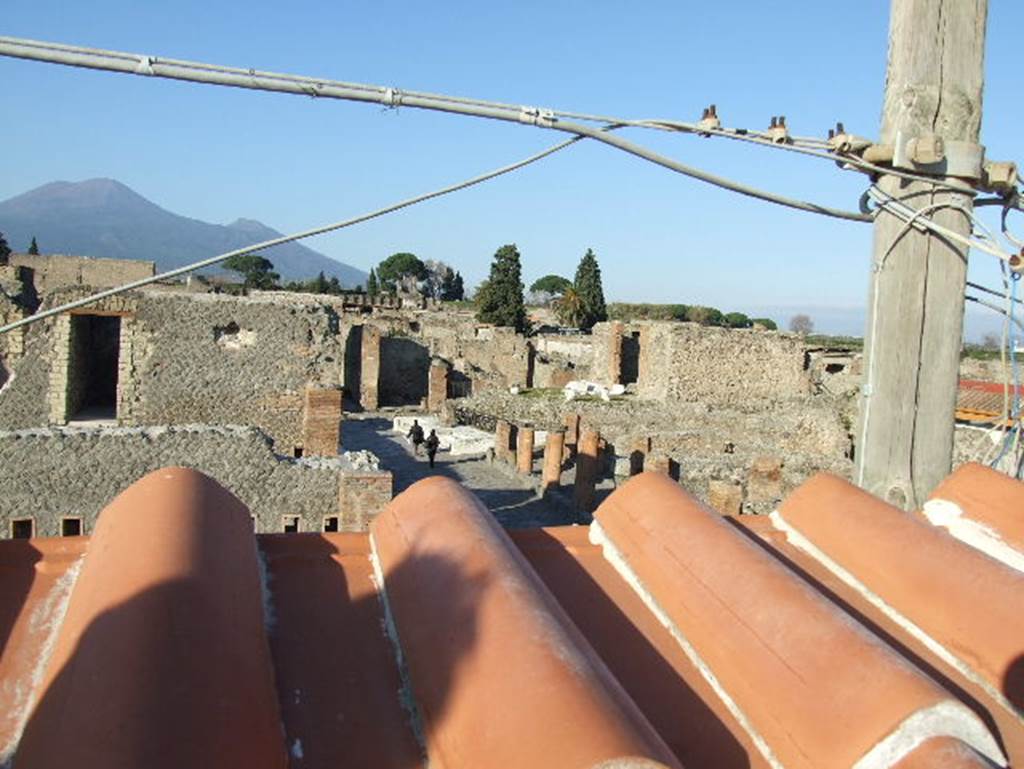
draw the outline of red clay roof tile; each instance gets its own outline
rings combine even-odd
[[[591,534],[670,630],[753,737],[765,758],[775,766],[821,769],[857,765],[888,766],[924,737],[951,733],[998,755],[999,751],[981,721],[964,706],[919,673],[779,563],[665,477],[644,472],[615,492],[596,512]]]
[[[476,498],[452,480],[436,477],[422,481],[390,504],[371,526],[371,540],[383,579],[384,591],[423,727],[429,755],[447,769],[556,766],[571,769],[602,766],[614,760],[620,767],[679,766],[678,762],[568,618],[498,524]]]

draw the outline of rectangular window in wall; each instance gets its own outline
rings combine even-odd
[[[338,532],[339,528],[339,520],[337,516],[332,516],[324,518],[323,532],[333,533],[331,532]]]
[[[82,536],[82,519],[77,517],[66,517],[61,519],[61,536],[68,537]]]
[[[283,516],[283,529],[285,533],[297,533],[300,529],[300,521],[299,516]]]
[[[22,519],[15,519],[11,521],[11,538],[16,539],[27,539],[34,536],[34,519],[30,518],[24,518]]]

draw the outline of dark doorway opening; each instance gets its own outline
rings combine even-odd
[[[71,319],[71,334],[68,367],[68,414],[71,419],[116,419],[121,318],[117,316],[73,315]]]
[[[28,539],[34,537],[34,520],[30,518],[25,519],[16,519],[11,522],[11,537],[15,539]]]
[[[427,396],[430,360],[429,350],[417,342],[406,337],[382,337],[380,351],[380,406],[398,406],[417,405]]]
[[[361,324],[351,327],[345,341],[344,366],[345,390],[352,403],[348,407],[350,408],[361,401],[361,370],[362,366],[361,355],[363,328]]]
[[[625,335],[622,339],[621,380],[621,384],[626,384],[637,383],[639,378],[640,338],[640,332],[634,332],[628,335]]]

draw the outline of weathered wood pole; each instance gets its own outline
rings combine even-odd
[[[865,341],[865,374],[861,397],[855,480],[862,488],[904,509],[917,508],[951,468],[955,409],[962,331],[967,249],[942,237],[908,228],[895,215],[882,211],[876,219]],[[982,111],[983,66],[987,0],[892,0],[888,64],[880,143],[892,145],[909,137],[941,139],[948,154],[954,141],[977,145]],[[970,195],[938,190],[931,184],[884,176],[879,183],[880,188],[916,210],[942,202],[970,207]],[[972,228],[966,213],[946,208],[933,213],[932,220],[967,236]],[[943,170],[943,161],[921,170]]]

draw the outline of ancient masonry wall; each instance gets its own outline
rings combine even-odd
[[[219,481],[250,507],[258,532],[283,532],[287,517],[298,517],[299,531],[324,531],[325,519],[336,518],[338,530],[362,530],[391,498],[391,473],[375,471],[375,459],[362,453],[340,457],[292,459],[275,454],[268,438],[256,428],[196,426],[137,428],[50,428],[0,432],[0,537],[10,537],[12,520],[33,518],[35,536],[60,536],[62,518],[81,518],[83,534],[91,533],[98,513],[119,493],[145,474],[161,467],[178,465],[196,468]]]
[[[638,334],[639,353],[637,391],[641,397],[663,400],[699,401],[714,404],[735,404],[762,399],[777,400],[808,395],[809,386],[804,345],[798,337],[760,330],[714,328],[688,323],[666,322],[600,323],[594,329],[594,377],[600,381],[611,382],[623,361],[622,337]]]
[[[120,343],[116,418],[121,426],[208,423],[258,426],[274,440],[279,453],[291,453],[303,443],[304,395],[308,387],[338,388],[342,380],[343,353],[338,316],[331,307],[317,303],[278,302],[271,299],[205,294],[178,294],[147,292],[110,298],[90,307],[86,312],[120,316]],[[70,345],[70,317],[66,315],[34,325],[25,336],[26,354],[8,364],[13,375],[0,395],[0,430],[65,423],[69,417],[68,404]],[[53,292],[47,302],[56,304],[84,293],[85,288]]]
[[[108,288],[155,275],[155,263],[151,261],[88,257],[68,255],[33,255],[20,253],[10,255],[9,265],[32,269],[32,279],[39,296],[59,288],[71,286],[88,286],[96,288]]]

